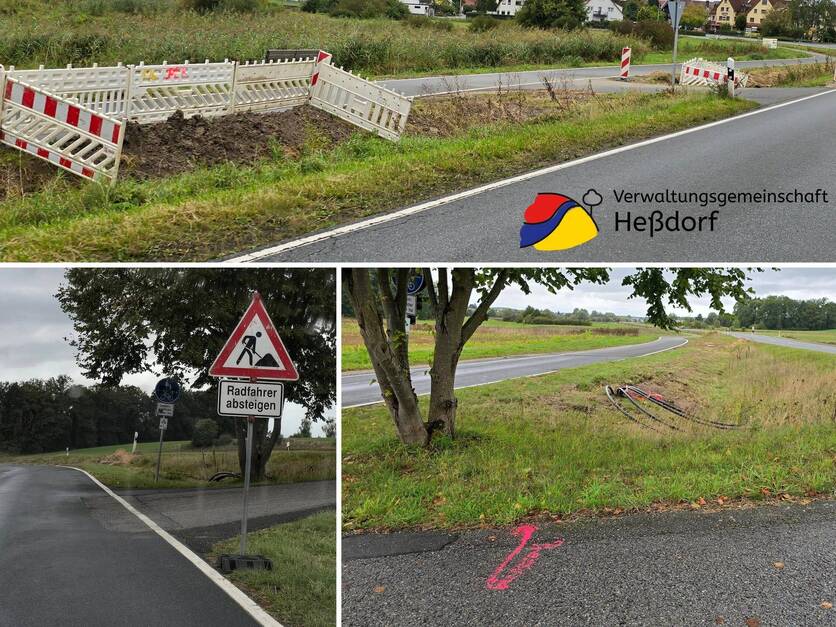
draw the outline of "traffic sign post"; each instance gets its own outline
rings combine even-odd
[[[671,84],[672,92],[675,88],[676,80],[676,63],[678,44],[678,32],[681,17],[686,5],[685,0],[670,0],[667,5],[669,12],[672,26],[674,33],[674,40],[672,58],[672,77]]]
[[[164,433],[167,428],[169,418],[174,416],[174,403],[179,400],[181,387],[179,383],[176,379],[169,377],[158,380],[154,390],[154,395],[158,401],[156,409],[156,415],[160,417],[159,429],[160,435],[158,454],[155,477],[155,483],[158,482],[161,468],[161,458],[163,447]],[[136,445],[136,435],[135,433],[134,450]]]
[[[248,510],[248,496],[251,478],[255,418],[278,419],[282,416],[284,393],[282,381],[298,381],[298,373],[266,310],[258,292],[254,292],[250,305],[225,344],[209,371],[210,376],[219,377],[218,398],[218,415],[245,417],[246,423],[244,484],[242,499],[242,516],[239,555],[220,555],[219,566],[223,572],[229,572],[239,568],[272,569],[272,561],[262,556],[247,556]]]

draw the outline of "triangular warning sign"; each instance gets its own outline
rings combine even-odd
[[[264,306],[259,293],[255,292],[251,303],[211,367],[209,371],[210,376],[285,380],[294,381],[298,379],[298,373]]]

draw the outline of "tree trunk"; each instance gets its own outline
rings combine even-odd
[[[266,467],[276,443],[279,441],[281,433],[281,419],[274,419],[274,429],[268,438],[267,433],[269,419],[256,418],[253,424],[253,442],[252,453],[251,482],[259,482],[264,480],[266,476]],[[246,446],[247,424],[246,418],[242,418],[235,421],[238,434],[238,453],[241,475],[243,480],[246,466]]]
[[[404,316],[398,303],[405,298],[391,295],[390,286],[385,284],[389,280],[387,272],[380,272],[378,289],[385,292],[382,304],[371,290],[368,268],[357,268],[345,272],[349,295],[354,308],[361,334],[370,357],[384,401],[396,427],[400,440],[406,444],[426,445],[430,435],[425,426],[419,409],[417,397],[412,386],[403,320]],[[385,312],[388,322],[388,333],[384,326],[381,310]],[[401,276],[399,291],[405,288],[405,280]]]

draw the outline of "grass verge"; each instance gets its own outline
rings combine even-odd
[[[630,325],[580,326],[538,325],[513,323],[482,325],[466,345],[461,359],[473,359],[528,354],[577,351],[641,343],[655,340],[660,335],[651,327],[642,327]],[[372,369],[371,363],[355,319],[344,318],[342,322],[342,370]],[[410,329],[409,344],[410,363],[415,366],[430,365],[434,348],[434,332],[432,324],[419,322]]]
[[[825,86],[833,83],[834,71],[834,63],[829,58],[823,63],[814,63],[762,68],[756,68],[749,71],[749,87],[812,87]]]
[[[388,413],[380,405],[343,410],[343,517],[345,529],[442,528],[506,525],[533,516],[563,517],[580,514],[690,503],[700,506],[701,499],[762,499],[772,494],[803,498],[821,494],[833,494],[836,487],[836,357],[824,354],[763,345],[709,333],[691,340],[685,348],[643,358],[597,365],[457,391],[459,437],[454,441],[438,436],[428,449],[407,448],[397,442]],[[680,431],[658,434],[631,423],[610,405],[601,386],[632,383],[662,394],[701,417],[743,425],[740,430],[720,431],[679,419]]]
[[[248,534],[248,553],[263,555],[273,560],[274,571],[235,571],[227,577],[283,625],[298,627],[323,627],[335,625],[336,619],[336,514],[331,510],[301,520],[280,525]],[[216,544],[208,558],[211,563],[216,563],[218,556],[225,553],[238,553],[238,537]]]
[[[558,120],[548,119],[519,124],[497,124],[475,127],[452,138],[407,137],[397,144],[359,134],[336,149],[316,153],[292,162],[281,160],[254,167],[218,167],[160,181],[130,182],[110,190],[94,186],[36,194],[16,203],[7,203],[0,224],[0,259],[7,261],[50,261],[205,260],[342,224],[442,193],[446,193],[637,140],[737,114],[755,107],[753,103],[701,95],[632,94],[586,101]]]
[[[136,454],[130,454],[130,444],[69,451],[69,455],[60,452],[35,455],[0,455],[0,462],[62,465],[79,467],[87,471],[109,487],[116,489],[219,487],[229,487],[239,485],[241,480],[229,479],[220,482],[208,482],[208,478],[220,471],[239,472],[237,452],[233,445],[204,451],[194,449],[186,442],[164,442],[159,482],[155,482],[158,443],[139,443]],[[290,451],[279,447],[274,449],[267,467],[267,480],[262,484],[277,484],[336,479],[336,452],[334,440],[330,440],[330,448],[325,448],[313,438],[310,442],[292,442]]]

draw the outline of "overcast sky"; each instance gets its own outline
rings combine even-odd
[[[89,384],[94,383],[83,376],[75,360],[75,350],[64,340],[73,334],[72,321],[61,309],[55,295],[63,279],[64,270],[60,268],[0,268],[0,377],[0,381],[18,381],[36,378],[48,378],[67,373],[76,383]],[[303,407],[287,402],[283,413],[282,428],[283,435],[290,435],[297,432],[304,414]],[[124,376],[123,383],[137,386],[150,393],[159,376],[151,373]],[[312,425],[312,435],[321,435],[321,423]]]
[[[603,285],[580,285],[573,290],[563,289],[555,296],[539,285],[532,286],[531,294],[527,297],[517,288],[505,289],[496,302],[494,306],[521,309],[528,305],[541,309],[570,313],[575,308],[584,308],[590,311],[611,312],[620,315],[645,316],[647,304],[641,299],[627,300],[632,288],[621,286],[622,279],[634,271],[628,268],[617,268],[610,271],[611,282]],[[778,271],[768,269],[761,273],[751,272],[749,286],[753,288],[757,296],[776,295],[785,295],[795,299],[810,299],[826,297],[836,302],[836,267],[830,268],[785,268]],[[710,311],[710,298],[704,297],[691,300],[694,315],[701,314],[705,317]],[[724,305],[730,312],[734,305],[733,299],[724,299]],[[679,315],[689,315],[685,310],[670,310]]]

